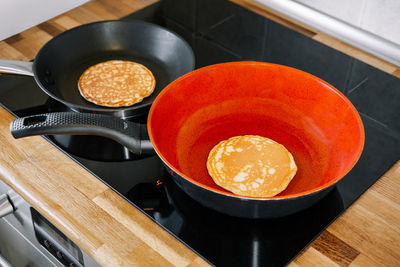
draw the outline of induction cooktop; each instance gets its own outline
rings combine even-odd
[[[187,195],[172,181],[157,156],[136,156],[120,145],[103,137],[85,136],[49,136],[45,138],[80,164],[175,237],[211,264],[218,266],[279,266],[288,264],[357,199],[367,189],[400,158],[400,119],[398,113],[400,109],[400,79],[383,72],[353,58],[315,41],[310,38],[225,0],[180,0],[160,1],[122,19],[126,20],[137,19],[157,24],[176,32],[190,44],[196,56],[196,68],[221,62],[244,60],[266,61],[291,66],[313,74],[332,84],[349,98],[359,111],[365,127],[366,140],[363,154],[354,168],[336,186],[327,196],[310,208],[296,214],[276,219],[244,219],[227,216],[202,206]],[[69,111],[68,107],[48,97],[36,84],[32,77],[5,74],[0,76],[0,104],[18,117],[56,111]],[[145,124],[147,113],[127,119]]]

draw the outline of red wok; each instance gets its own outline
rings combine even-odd
[[[310,207],[327,194],[334,185],[348,173],[356,163],[361,155],[364,143],[364,128],[358,112],[348,99],[335,88],[317,77],[296,69],[280,65],[257,62],[234,62],[208,66],[189,73],[172,82],[158,95],[151,107],[148,119],[148,131],[151,143],[128,129],[136,124],[116,118],[109,118],[103,115],[85,114],[76,115],[91,117],[82,125],[74,118],[74,124],[58,125],[54,131],[46,113],[38,121],[29,117],[24,124],[23,119],[11,126],[14,136],[21,137],[36,134],[70,133],[79,134],[97,134],[113,138],[137,153],[150,152],[153,148],[168,169],[173,179],[189,196],[208,207],[230,215],[251,218],[270,218],[288,215]],[[274,197],[266,198],[242,197],[227,191],[215,184],[206,169],[207,156],[212,147],[222,140],[238,135],[248,134],[268,137],[284,145],[293,155],[299,170],[285,191]],[[102,125],[102,119],[111,119],[115,125]],[[35,133],[28,132],[24,127],[35,128]],[[44,125],[48,128],[44,131],[39,129]]]

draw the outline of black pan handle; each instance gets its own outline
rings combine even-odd
[[[50,113],[42,114],[20,118],[13,121],[10,126],[11,134],[16,138],[38,135],[56,135],[61,134],[84,135],[97,135],[106,137],[114,140],[126,147],[135,154],[155,154],[154,149],[149,140],[142,140],[141,131],[142,126],[138,123],[131,122],[115,117],[105,115],[85,113],[65,112],[59,112],[57,113]]]

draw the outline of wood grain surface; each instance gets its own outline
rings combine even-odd
[[[9,124],[13,117],[0,107],[0,177],[79,246],[103,266],[206,266],[206,262],[174,238],[80,166],[41,137],[32,137],[16,140],[9,134]],[[299,256],[289,265],[294,266],[400,266],[400,199],[398,195],[400,191],[400,162],[398,162],[380,179],[354,204],[325,231]],[[66,30],[79,25],[95,21],[120,18],[156,1],[153,0],[122,0],[117,2],[110,0],[95,0],[12,37],[0,42],[0,58],[31,60],[42,46],[54,36]],[[233,0],[238,4],[305,34],[319,41],[400,78],[400,69],[395,66],[314,30],[287,19],[248,0]]]

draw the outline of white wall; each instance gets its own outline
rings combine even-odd
[[[6,38],[39,24],[80,5],[90,0],[0,0],[0,40],[6,39]]]
[[[400,0],[293,0],[295,1],[316,9],[360,28],[380,36],[395,43],[400,44]]]

